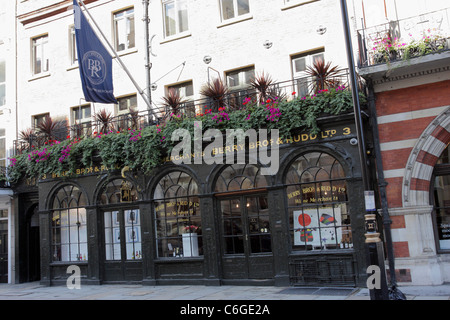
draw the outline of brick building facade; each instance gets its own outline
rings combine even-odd
[[[438,54],[380,65],[360,68],[360,74],[367,79],[374,94],[380,147],[388,208],[391,224],[397,282],[408,284],[440,284],[449,280],[449,260],[446,247],[442,244],[439,224],[436,219],[436,196],[435,190],[436,176],[436,164],[448,162],[448,145],[450,141],[450,56],[448,51]],[[444,186],[444,202],[448,191]]]

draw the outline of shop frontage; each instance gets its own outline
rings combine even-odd
[[[67,176],[47,175],[38,182],[38,222],[40,234],[40,282],[49,285],[65,284],[69,274],[67,270],[70,265],[78,265],[81,271],[82,284],[95,284],[128,282],[155,285],[169,284],[234,285],[314,285],[357,286],[365,284],[364,208],[357,148],[349,142],[356,136],[353,121],[353,114],[349,114],[321,123],[323,130],[317,135],[301,132],[278,142],[280,159],[278,173],[264,176],[261,163],[205,164],[175,164],[169,161],[149,175],[119,167],[108,168],[100,164],[77,170],[77,175]]]

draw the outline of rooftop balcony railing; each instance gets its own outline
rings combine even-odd
[[[50,130],[29,130],[22,133],[21,139],[14,141],[14,155],[30,152],[50,144],[68,139],[79,139],[96,136],[101,133],[124,132],[135,129],[142,129],[148,126],[162,124],[174,117],[182,118],[187,117],[191,118],[199,116],[206,112],[211,113],[218,112],[224,107],[228,113],[246,108],[250,105],[262,102],[266,99],[292,99],[314,94],[321,90],[337,88],[349,88],[349,76],[348,69],[342,69],[334,75],[325,78],[317,77],[302,77],[274,83],[267,87],[264,93],[252,88],[241,90],[232,91],[222,96],[209,97],[201,99],[185,101],[171,106],[167,105],[156,105],[152,111],[145,110],[137,112],[133,111],[129,113],[113,117],[105,112],[98,112],[92,121],[79,123],[68,126],[65,121],[61,122],[52,122],[46,126]]]
[[[365,67],[397,60],[404,60],[428,54],[449,50],[450,22],[450,7],[442,10],[426,13],[421,15],[394,21],[362,29],[357,30],[359,55],[358,64],[359,67]]]

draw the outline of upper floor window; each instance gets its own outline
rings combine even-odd
[[[296,91],[299,96],[305,96],[309,94],[310,90],[311,82],[306,71],[308,66],[312,67],[316,61],[320,60],[324,61],[324,49],[319,49],[317,50],[311,51],[296,55],[292,56],[292,63],[293,77],[297,86]]]
[[[184,32],[188,30],[188,25],[187,0],[163,0],[164,27],[164,33],[166,37],[171,36]]]
[[[135,35],[134,12],[134,8],[131,8],[114,13],[114,27],[115,45],[115,49],[118,51],[134,48],[135,46]]]
[[[229,19],[232,19],[242,15],[247,14],[250,12],[249,4],[249,0],[220,0],[221,15],[222,21]]]
[[[127,96],[119,98],[116,100],[119,102],[116,106],[116,115],[119,115],[128,113],[132,110],[136,110],[137,108],[137,97],[134,93],[134,95]]]
[[[0,60],[0,106],[2,106],[6,104],[6,74],[5,62],[4,60]]]
[[[236,90],[245,89],[249,86],[252,79],[255,75],[255,71],[253,66],[226,72],[226,74],[227,84],[229,89],[232,90]]]
[[[91,108],[90,103],[86,105],[79,106],[71,108],[71,122],[73,130],[73,134],[77,137],[85,136],[89,136],[91,132]]]
[[[195,105],[193,101],[194,96],[193,87],[193,81],[188,81],[181,83],[167,86],[167,96],[172,98],[172,100],[168,100],[167,102],[173,101],[172,110],[169,110],[169,112],[177,113],[180,112],[187,115],[195,116]],[[177,96],[182,103],[179,105],[176,104],[177,100]]]
[[[45,72],[49,71],[48,44],[48,35],[44,35],[32,39],[32,74],[35,75]]]
[[[48,113],[43,113],[45,114],[41,114],[32,116],[33,128],[38,128],[40,124],[44,123],[44,122],[48,116],[49,118],[50,114]]]

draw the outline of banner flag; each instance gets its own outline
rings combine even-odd
[[[113,94],[112,67],[112,57],[98,38],[80,8],[77,0],[73,0],[76,44],[78,58],[78,62],[83,91],[86,101],[104,103],[118,103]]]

